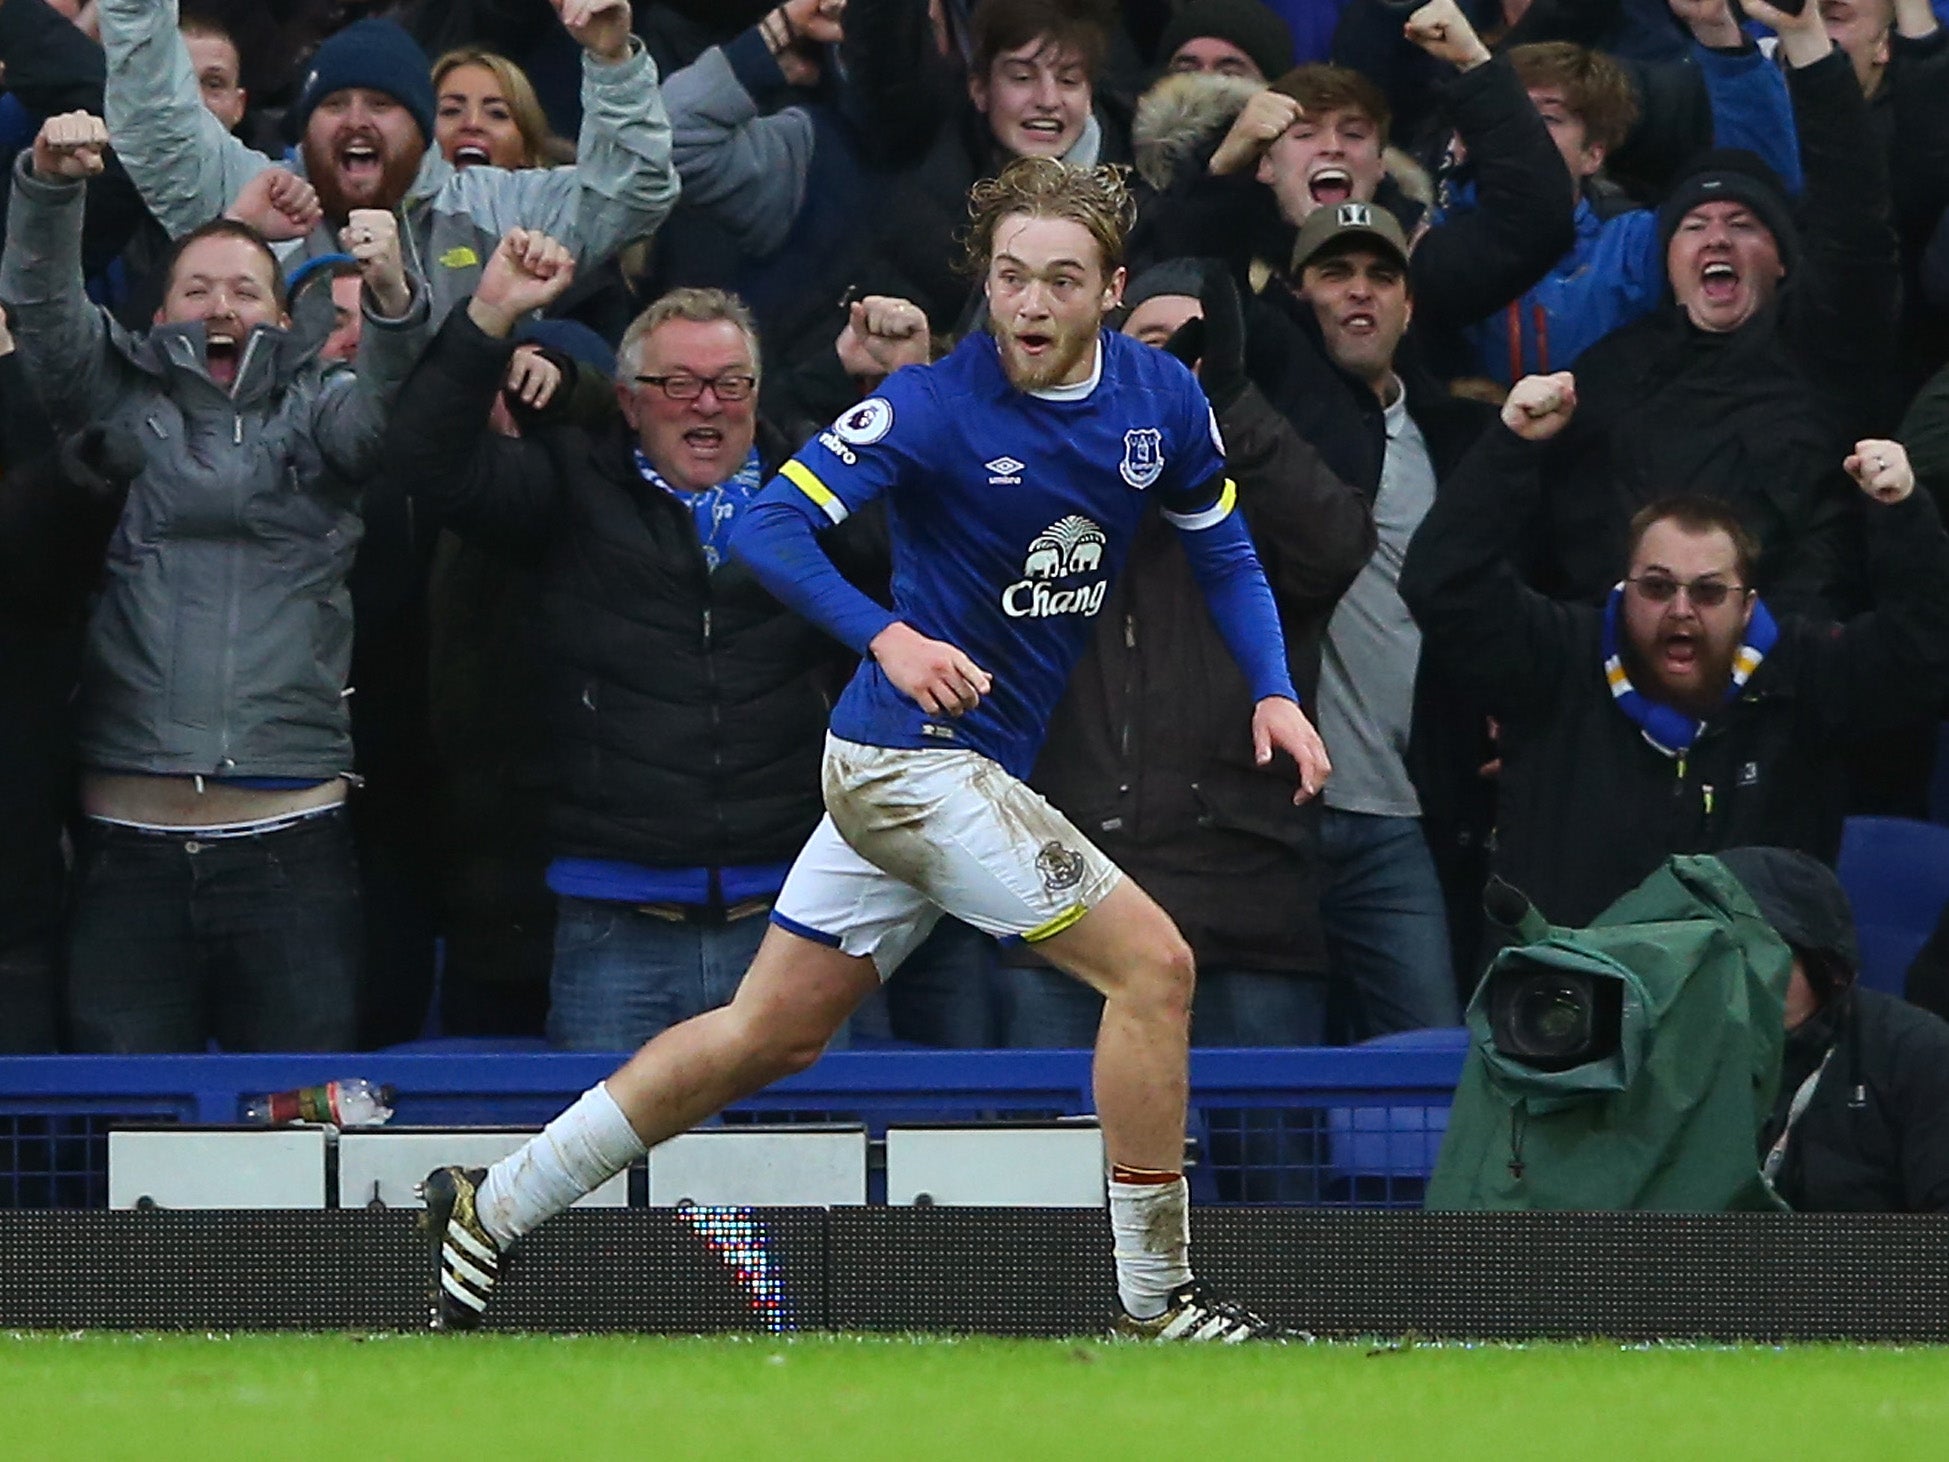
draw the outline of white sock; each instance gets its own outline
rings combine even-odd
[[[1162,1314],[1173,1291],[1190,1281],[1188,1210],[1188,1189],[1182,1176],[1170,1183],[1127,1183],[1109,1180],[1108,1193],[1118,1291],[1123,1306],[1134,1318],[1147,1319]]]
[[[604,1085],[597,1084],[520,1149],[493,1165],[479,1189],[476,1200],[477,1215],[489,1234],[505,1247],[627,1167],[647,1150]]]

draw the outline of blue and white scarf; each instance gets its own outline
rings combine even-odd
[[[758,450],[754,447],[737,473],[717,486],[694,492],[682,491],[671,486],[653,467],[639,446],[634,449],[634,460],[642,478],[688,506],[692,512],[700,545],[708,568],[714,571],[722,561],[726,545],[738,517],[764,484],[765,478]]]
[[[1637,724],[1647,743],[1667,757],[1681,757],[1693,746],[1704,721],[1645,695],[1631,683],[1622,660],[1618,621],[1624,585],[1615,585],[1606,602],[1602,632],[1602,647],[1606,679],[1618,707]],[[1740,692],[1778,641],[1778,626],[1763,602],[1756,600],[1744,641],[1734,657],[1732,677],[1720,704],[1729,704]]]

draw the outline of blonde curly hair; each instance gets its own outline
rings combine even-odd
[[[970,224],[964,236],[965,269],[975,276],[985,275],[992,258],[995,230],[1001,219],[1013,215],[1067,219],[1082,225],[1100,245],[1105,276],[1123,264],[1126,240],[1135,219],[1136,206],[1126,182],[1127,169],[1116,166],[1081,167],[1047,157],[1023,157],[1009,164],[998,176],[978,182],[969,193]]]

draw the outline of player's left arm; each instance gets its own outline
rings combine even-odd
[[[1236,487],[1221,471],[1185,497],[1164,497],[1164,517],[1176,528],[1216,626],[1250,685],[1255,702],[1252,729],[1256,762],[1268,765],[1275,751],[1285,751],[1297,763],[1301,782],[1294,801],[1302,802],[1319,793],[1332,769],[1322,741],[1299,705],[1289,670],[1283,632],[1275,602],[1236,499]]]

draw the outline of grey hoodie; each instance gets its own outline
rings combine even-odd
[[[0,275],[0,297],[12,307],[18,344],[48,412],[64,431],[99,424],[144,460],[108,549],[104,582],[87,634],[78,725],[78,760],[97,769],[158,774],[325,779],[350,769],[351,749],[345,694],[353,625],[345,578],[361,533],[356,500],[342,485],[366,477],[377,463],[387,406],[427,339],[428,311],[424,286],[400,321],[366,316],[356,372],[321,367],[316,354],[330,328],[329,309],[311,311],[291,330],[259,325],[244,342],[233,392],[207,376],[202,323],[167,325],[138,337],[116,325],[84,296],[80,259],[84,188],[78,183],[37,180],[25,151],[18,160]]]
[[[569,247],[585,270],[656,230],[677,201],[678,181],[670,161],[671,139],[654,64],[634,41],[630,57],[611,65],[584,57],[582,98],[584,118],[574,167],[507,170],[485,166],[456,170],[430,145],[399,209],[410,265],[429,282],[433,326],[470,294],[500,237],[513,226],[541,230]],[[196,78],[178,30],[175,0],[102,0],[99,10],[106,59],[105,118],[115,149],[148,208],[174,238],[221,214],[251,178],[278,163],[235,139],[202,105]],[[282,250],[287,265],[339,248],[327,225]]]

